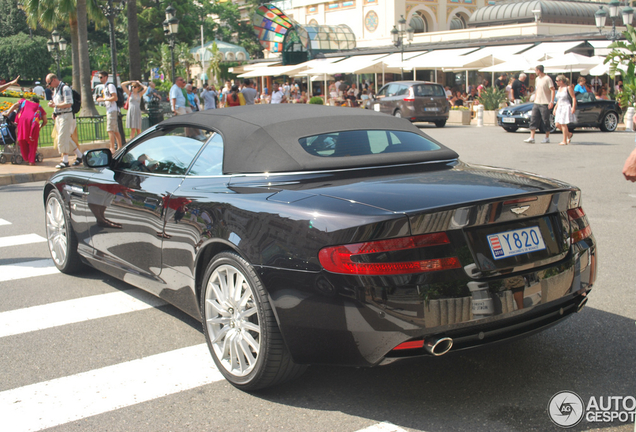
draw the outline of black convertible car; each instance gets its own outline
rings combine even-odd
[[[542,330],[578,311],[585,303],[596,276],[596,245],[576,187],[555,180],[517,171],[472,165],[460,161],[457,154],[423,133],[408,121],[376,112],[309,105],[268,105],[212,110],[171,118],[144,132],[112,156],[107,148],[86,152],[83,167],[62,170],[45,183],[44,196],[48,244],[54,262],[62,272],[72,273],[84,263],[162,298],[203,322],[203,330],[215,363],[227,379],[239,389],[253,390],[280,383],[300,375],[308,363],[371,366],[405,357],[433,355],[489,344]]]
[[[578,127],[597,127],[606,132],[612,132],[616,130],[622,113],[619,103],[613,100],[607,100],[597,99],[594,94],[590,93],[576,93],[577,104],[576,115],[577,122],[569,125],[569,129],[572,130]],[[528,128],[530,124],[531,115],[533,103],[525,103],[523,104],[510,106],[499,110],[497,114],[497,124],[505,130],[509,132],[514,132],[520,128]],[[550,128],[550,132],[554,132],[556,128],[553,115],[551,115]]]

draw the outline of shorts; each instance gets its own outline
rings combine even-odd
[[[191,113],[193,112],[191,108],[189,107],[178,107],[176,111],[176,115],[182,115],[186,114]]]
[[[107,132],[119,132],[118,123],[118,112],[116,111],[109,111],[111,112],[107,112],[106,123],[106,128]]]
[[[532,110],[530,125],[530,130],[535,130],[539,128],[543,125],[543,130],[549,133],[550,115],[550,111],[547,104],[534,104]]]

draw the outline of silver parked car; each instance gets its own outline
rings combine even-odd
[[[413,122],[432,122],[438,127],[443,127],[448,119],[450,107],[443,86],[436,83],[417,81],[396,81],[384,85],[375,96],[366,102],[365,108],[408,119]]]

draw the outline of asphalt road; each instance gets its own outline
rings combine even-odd
[[[423,128],[435,138],[455,149],[465,162],[516,168],[571,182],[583,190],[583,204],[599,246],[599,277],[585,309],[562,324],[538,335],[493,347],[397,363],[372,369],[311,367],[301,378],[287,385],[249,395],[218,379],[207,356],[199,323],[175,309],[123,283],[91,269],[73,278],[49,269],[40,182],[0,187],[0,416],[3,430],[106,431],[362,431],[534,431],[561,430],[550,421],[546,410],[552,395],[565,390],[576,392],[586,404],[592,399],[636,396],[636,377],[633,371],[636,354],[634,289],[636,253],[633,246],[636,205],[636,184],[626,182],[620,173],[624,160],[634,145],[634,133],[576,132],[571,146],[558,146],[560,134],[553,135],[553,144],[524,144],[527,132],[507,133],[496,127],[452,126]],[[633,422],[589,422],[585,419],[572,430],[634,430]],[[82,311],[103,311],[98,319]]]

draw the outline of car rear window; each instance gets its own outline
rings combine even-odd
[[[419,134],[403,131],[379,130],[362,130],[358,131],[346,131],[322,134],[301,138],[299,142],[303,149],[310,154],[321,157],[335,157],[356,156],[402,152],[423,151],[431,151],[441,149],[438,145]]]
[[[439,85],[425,84],[419,84],[413,86],[414,96],[425,97],[427,96],[432,97],[446,97],[443,87]]]

